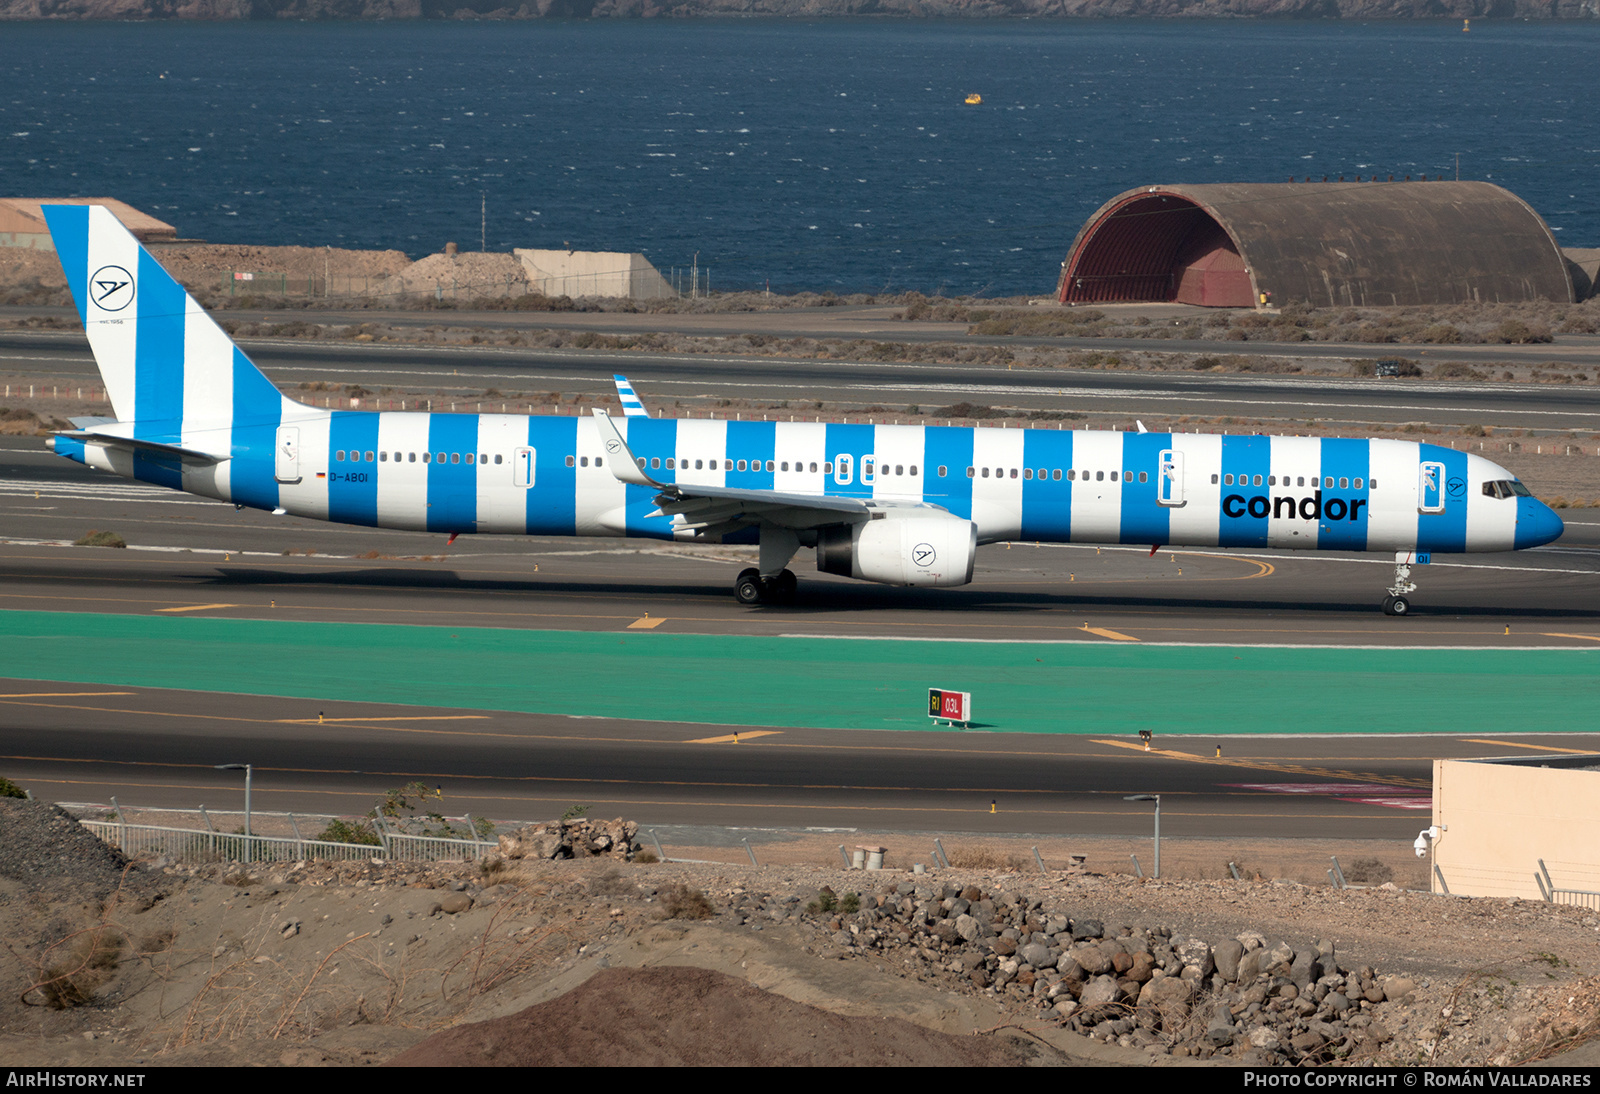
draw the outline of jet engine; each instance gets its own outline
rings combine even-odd
[[[976,526],[972,521],[944,512],[910,512],[890,514],[865,522],[819,529],[815,556],[819,571],[892,585],[915,586],[958,586],[968,584],[973,577],[977,539]]]

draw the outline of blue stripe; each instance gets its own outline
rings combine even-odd
[[[1438,446],[1424,444],[1418,446],[1418,468],[1412,474],[1420,474],[1420,463],[1425,462],[1443,463],[1445,470],[1442,487],[1445,505],[1443,513],[1419,513],[1417,549],[1445,552],[1464,552],[1466,545],[1466,520],[1470,485],[1467,479],[1467,454]]]
[[[827,494],[834,496],[871,498],[873,485],[862,483],[862,456],[875,454],[875,426],[869,425],[827,424],[825,436],[825,457],[835,463],[835,475],[828,476],[826,482]],[[851,482],[841,485],[836,480],[840,455],[848,456],[851,461]]]
[[[776,459],[776,423],[735,421],[726,423],[726,458],[733,463],[733,469],[725,472],[724,483],[729,488],[769,490],[774,488],[775,472],[766,471],[766,463]],[[746,461],[745,470],[738,470],[740,460]]]
[[[1167,544],[1170,534],[1170,509],[1157,504],[1161,452],[1172,447],[1172,436],[1168,434],[1142,433],[1124,433],[1122,467],[1124,471],[1121,496],[1121,542],[1160,546]]]
[[[134,437],[176,444],[180,444],[183,411],[185,291],[141,247],[138,257],[138,275],[136,287],[135,408]],[[176,489],[182,488],[181,472],[176,462],[136,456],[134,462],[136,478]]]
[[[85,463],[85,446],[83,442],[74,438],[58,435],[54,439],[54,446],[53,450],[56,455],[81,463]]]
[[[634,417],[628,421],[627,437],[630,448],[636,456],[646,459],[645,473],[657,481],[667,483],[675,481],[678,472],[667,467],[667,461],[676,459],[677,420]],[[654,500],[657,494],[656,488],[629,484],[625,489],[627,535],[654,538],[671,538],[672,519],[666,515],[646,516],[658,508]]]
[[[469,533],[476,530],[476,463],[466,463],[466,454],[477,452],[478,416],[465,414],[431,414],[429,418],[429,446],[433,456],[428,469],[428,494],[427,527],[430,532]],[[459,456],[459,462],[450,462],[453,454]]]
[[[1024,464],[1037,475],[1033,480],[1024,480],[1021,539],[1066,541],[1070,538],[1071,520],[1071,483],[1065,476],[1065,471],[1072,467],[1072,432],[1063,430],[1027,430],[1024,434]],[[966,480],[964,466],[958,469],[970,492],[970,481]],[[1058,469],[1062,475],[1060,480],[1050,477]]]
[[[1368,520],[1370,513],[1368,480],[1370,476],[1370,443],[1366,440],[1322,439],[1319,462],[1324,482],[1320,489],[1319,522],[1317,548],[1362,551],[1366,549]],[[1340,480],[1350,480],[1347,487],[1339,487]],[[1325,485],[1329,476],[1335,481],[1332,487]],[[1363,487],[1358,490],[1354,484],[1359,478]]]
[[[377,498],[378,463],[366,461],[367,451],[376,456],[379,432],[379,414],[356,411],[334,411],[330,427],[330,448],[335,452],[344,451],[346,457],[343,461],[331,456],[328,465],[328,499],[330,520],[355,525],[376,526],[378,509]],[[451,531],[472,529],[451,527]]]
[[[276,429],[280,426],[283,401],[280,393],[238,348],[234,346],[232,358],[232,460],[229,467],[230,498],[234,503],[269,510],[281,504],[279,486],[275,478]]]
[[[565,458],[576,451],[577,419],[568,417],[529,417],[528,422],[528,446],[534,449],[536,459],[534,485],[526,491],[525,525],[528,534],[571,536],[576,530],[575,505],[575,469],[566,466]]]
[[[86,323],[88,240],[89,206],[43,206],[42,210],[81,321]]]
[[[973,464],[974,434],[970,428],[932,426],[924,430],[924,454],[927,476],[924,494],[925,500],[942,506],[954,514],[970,519],[972,510],[972,481],[966,477],[966,468]],[[835,489],[831,475],[828,480],[829,493]],[[941,478],[937,470],[945,466],[946,474]],[[1027,505],[1025,500],[1023,517],[1026,522]],[[833,455],[830,447],[829,458]]]
[[[1270,440],[1264,437],[1224,436],[1222,440],[1222,468],[1224,485],[1220,486],[1223,505],[1219,518],[1219,545],[1231,547],[1266,547],[1270,507],[1269,488],[1265,485],[1270,466]],[[1247,507],[1249,500],[1258,497],[1267,499],[1266,513],[1258,516],[1250,515]],[[1234,475],[1234,486],[1227,485],[1226,475]],[[1253,481],[1259,475],[1263,485],[1257,486]],[[1241,475],[1246,477],[1244,486],[1239,484]],[[1230,508],[1237,516],[1229,516]]]

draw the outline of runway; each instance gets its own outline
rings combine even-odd
[[[1141,415],[1231,417],[1350,426],[1426,422],[1449,426],[1477,425],[1492,429],[1600,430],[1600,387],[1484,382],[1368,380],[1278,375],[1224,375],[1126,371],[1015,369],[1000,367],[585,350],[536,351],[486,346],[414,346],[299,340],[244,339],[242,346],[280,387],[316,383],[435,392],[443,399],[483,400],[486,389],[612,396],[612,374],[627,373],[649,406],[730,398],[788,404],[796,414],[819,400],[841,408],[887,407],[891,414],[913,404],[927,410],[961,402],[1096,415]],[[82,335],[0,332],[0,373],[22,385],[35,380],[72,390],[99,380]],[[1197,343],[1198,352],[1281,353],[1294,347],[1247,343]],[[1313,344],[1320,356],[1367,357],[1388,352],[1381,347]],[[1499,351],[1522,350],[1560,357],[1548,347],[1472,347]],[[1180,351],[1171,342],[1153,341],[1131,348]]]
[[[1142,834],[1149,814],[1122,795],[1160,791],[1169,832],[1409,838],[1423,824],[1433,757],[1509,755],[1591,763],[1600,739],[1560,713],[1593,701],[1578,691],[1600,644],[1600,523],[1575,523],[1556,547],[1504,556],[1463,556],[1420,569],[1415,615],[1393,620],[1376,611],[1388,564],[1361,556],[1069,548],[1019,544],[982,548],[973,586],[920,592],[845,582],[798,563],[803,599],[794,609],[740,609],[729,593],[742,551],[592,540],[444,538],[276,518],[101,475],[50,455],[33,439],[5,438],[0,447],[0,619],[80,628],[30,679],[0,680],[5,736],[0,772],[54,799],[223,807],[239,781],[213,764],[254,762],[258,808],[316,812],[363,811],[382,790],[414,778],[446,787],[447,807],[493,817],[544,817],[574,804],[657,822],[848,828],[853,830]],[[1018,651],[1023,678],[1060,685],[1049,665],[1113,664],[1130,698],[1170,689],[1180,711],[1185,690],[1162,650],[1283,646],[1312,673],[1331,663],[1317,646],[1352,656],[1371,646],[1421,658],[1440,646],[1487,658],[1475,698],[1418,687],[1408,700],[1426,736],[1261,736],[1305,728],[1292,696],[1266,684],[1255,734],[1158,732],[1155,751],[1145,754],[1128,719],[1083,688],[1039,693],[1074,733],[889,730],[870,686],[851,703],[874,716],[853,727],[800,713],[779,726],[740,716],[755,686],[738,673],[695,665],[672,676],[673,637],[689,642],[831,643],[845,635],[923,650],[999,648]],[[577,633],[563,656],[592,651],[591,709],[541,710],[532,700],[549,677],[537,658],[496,662],[491,684],[516,702],[464,693],[463,700],[396,699],[372,650],[401,633],[413,644],[465,635],[493,650],[497,631],[521,642],[531,633]],[[347,643],[320,637],[315,658],[273,674],[234,628],[351,626]],[[237,672],[239,651],[267,677],[255,685],[104,683],[112,674],[173,660],[202,682],[212,665]],[[1512,657],[1582,658],[1573,674],[1532,681],[1508,667]],[[112,528],[130,542],[127,551],[63,546],[92,528]],[[1349,705],[1352,729],[1373,721],[1375,697],[1330,680]],[[1460,715],[1498,697],[1516,700],[1507,716],[1465,728]],[[667,644],[659,657],[634,662],[602,644],[646,640]],[[140,646],[141,627],[185,628],[181,642]],[[809,702],[836,719],[841,706],[820,688]],[[1293,664],[1254,666],[1282,683]],[[914,708],[898,715],[909,728],[927,723]],[[992,713],[1016,702],[980,694]],[[13,647],[38,655],[46,638]]]

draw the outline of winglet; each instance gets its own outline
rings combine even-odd
[[[632,453],[615,424],[603,408],[592,408],[592,414],[596,421],[602,443],[610,459],[609,466],[617,479],[625,483],[662,489],[664,485],[647,476]]]
[[[614,374],[614,380],[625,416],[649,417],[650,415],[635,392],[631,383],[624,375]]]

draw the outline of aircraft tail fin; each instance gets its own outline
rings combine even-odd
[[[129,424],[132,438],[189,447],[206,443],[184,437],[228,425],[276,424],[295,404],[283,396],[211,318],[106,207],[90,205],[44,205],[42,210],[118,421]]]

